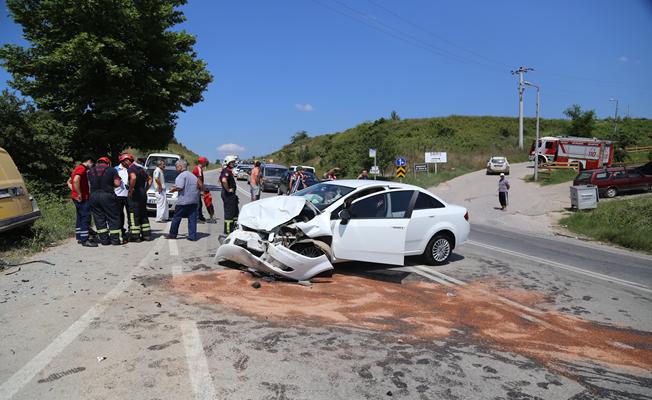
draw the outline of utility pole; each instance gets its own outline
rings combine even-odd
[[[618,108],[619,102],[617,98],[610,98],[609,101],[615,101],[616,106],[615,108],[614,125],[614,129],[613,133],[615,137],[615,135],[617,131],[617,124],[618,112]]]
[[[519,93],[519,149],[523,151],[523,129],[524,131],[523,122],[523,99],[524,85],[523,74],[535,69],[531,68],[521,66],[516,70],[512,70],[511,73],[513,75],[519,74],[519,85],[518,89]]]
[[[539,132],[540,122],[539,124],[540,118],[540,88],[539,86],[527,81],[524,81],[524,84],[536,88],[537,92],[536,105],[536,136],[534,148],[535,148],[534,161],[534,177],[535,183],[538,179],[538,166],[539,158],[538,160],[539,150],[539,139],[540,135]]]

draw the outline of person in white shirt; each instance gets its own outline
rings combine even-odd
[[[120,225],[123,234],[123,238],[126,238],[125,215],[128,215],[128,189],[129,175],[127,169],[121,164],[123,163],[118,163],[115,167],[116,170],[121,179],[120,186],[116,187],[114,191],[116,195],[119,208],[120,221]]]
[[[156,222],[166,222],[169,217],[169,212],[166,189],[164,170],[165,172],[165,161],[162,160],[158,162],[157,168],[153,171],[153,179],[156,198],[157,211],[156,212]]]

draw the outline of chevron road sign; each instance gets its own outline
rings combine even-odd
[[[396,169],[396,177],[399,178],[404,178],[406,175],[406,168],[403,166],[397,166]]]

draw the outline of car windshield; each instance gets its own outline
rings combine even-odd
[[[492,163],[503,163],[507,160],[503,157],[493,157],[491,160]]]
[[[174,157],[154,156],[150,156],[147,161],[147,163],[146,168],[150,169],[151,168],[155,168],[158,164],[158,162],[162,160],[166,162],[165,163],[166,167],[175,167],[176,162],[180,159],[178,157]]]
[[[164,172],[164,179],[166,184],[168,184],[168,189],[170,186],[169,184],[174,184],[177,176],[179,175],[179,172],[175,169],[165,169]],[[150,176],[153,176],[154,168],[149,168],[148,172]],[[152,180],[152,184],[150,188],[153,190],[154,188],[154,183]]]
[[[281,177],[288,170],[284,168],[280,168],[266,167],[264,171],[264,176],[267,177]]]
[[[575,179],[577,181],[589,180],[591,178],[592,172],[583,172],[579,174]]]
[[[305,198],[321,211],[328,207],[336,201],[345,196],[354,190],[352,187],[345,186],[327,183],[321,183],[309,187],[293,194],[293,196],[297,196]]]

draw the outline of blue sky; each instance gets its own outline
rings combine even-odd
[[[521,1],[355,0],[251,0],[213,1],[191,0],[183,9],[188,19],[182,28],[197,36],[196,52],[206,61],[215,79],[205,94],[205,100],[179,116],[176,138],[197,152],[213,160],[234,149],[242,156],[261,155],[280,148],[295,131],[306,130],[311,135],[336,132],[397,111],[402,118],[459,115],[518,115],[517,80],[509,71],[522,65],[534,68],[525,78],[542,86],[542,117],[561,118],[564,109],[576,102],[586,109],[595,109],[601,118],[614,114],[614,105],[609,98],[619,98],[621,115],[628,110],[632,116],[652,118],[652,2],[643,0]],[[0,19],[0,42],[22,43],[21,30],[9,18],[3,1]],[[535,116],[535,91],[529,88],[524,99],[526,116]],[[0,68],[0,87],[5,87],[10,75]]]

